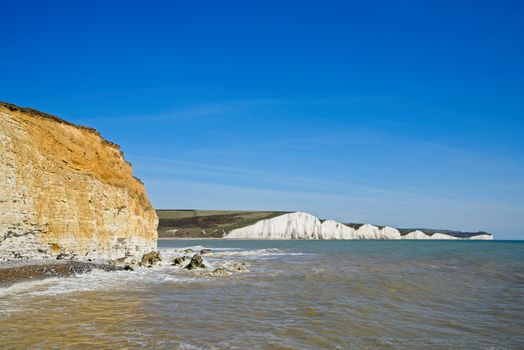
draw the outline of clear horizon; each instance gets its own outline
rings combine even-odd
[[[96,128],[104,137],[120,145],[136,176],[143,181],[155,208],[306,211],[323,218],[347,222],[361,222],[398,227],[417,227],[494,233],[496,239],[524,239],[524,47],[523,4],[510,1],[421,3],[413,1],[374,1],[356,5],[340,1],[324,1],[247,3],[238,1],[153,2],[49,1],[19,1],[2,4],[5,13],[0,62],[3,69],[0,100],[54,114],[71,122]]]

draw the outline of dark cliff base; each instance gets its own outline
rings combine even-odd
[[[41,280],[46,278],[55,277],[66,277],[78,274],[89,272],[95,269],[99,269],[109,271],[121,270],[123,268],[107,264],[101,264],[88,262],[70,261],[62,261],[58,262],[52,261],[47,262],[40,262],[36,263],[26,262],[10,262],[5,264],[5,266],[0,265],[0,287],[8,287],[16,283],[27,281]]]

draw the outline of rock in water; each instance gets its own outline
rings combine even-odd
[[[144,185],[133,176],[131,166],[124,158],[119,146],[105,140],[93,129],[77,126],[53,116],[33,110],[0,102],[0,260],[10,260],[18,258],[51,258],[73,256],[77,259],[113,259],[131,255],[139,259],[144,254],[156,249],[158,219],[145,192]]]
[[[113,266],[122,268],[127,271],[134,271],[137,265],[137,261],[134,258],[130,257],[124,257],[119,259],[111,260],[110,262]]]
[[[206,267],[201,256],[199,254],[195,254],[192,258],[190,262],[186,267],[186,269],[190,270],[197,269],[205,269]]]
[[[248,268],[247,268],[245,263],[240,263],[234,262],[236,263],[231,264],[230,268],[232,271],[239,272],[249,272]]]
[[[200,251],[200,255],[203,255],[212,253],[212,250],[210,249],[201,249]]]
[[[178,266],[183,265],[186,259],[186,257],[177,257],[173,259],[172,264],[174,266]]]
[[[227,276],[231,275],[231,273],[225,269],[223,268],[217,268],[211,272],[210,275],[215,276]]]
[[[153,251],[149,253],[144,255],[141,260],[140,265],[141,266],[147,267],[151,267],[162,260],[159,252],[157,251]]]

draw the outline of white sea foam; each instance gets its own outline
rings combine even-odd
[[[149,284],[160,283],[188,283],[205,278],[210,278],[209,272],[217,268],[230,269],[238,264],[242,264],[244,259],[263,258],[274,256],[291,255],[302,255],[302,253],[286,253],[281,250],[271,248],[267,249],[245,250],[238,248],[208,248],[198,245],[184,248],[164,248],[159,250],[163,260],[151,268],[138,267],[135,271],[105,271],[96,269],[90,272],[68,277],[59,277],[33,281],[22,282],[6,288],[0,288],[0,297],[9,296],[13,297],[17,294],[41,296],[57,295],[61,294],[102,290],[125,290],[129,288],[147,288]],[[203,255],[204,262],[208,269],[188,271],[179,266],[172,266],[172,260],[177,256],[191,256],[203,249],[212,249],[211,253]],[[193,253],[184,253],[184,249],[193,249]],[[248,263],[246,267],[252,265]]]
[[[0,288],[0,298],[5,296],[25,293],[29,292],[37,288],[45,287],[45,286],[54,284],[61,278],[49,278],[42,280],[31,280],[17,283],[11,286],[3,288]]]

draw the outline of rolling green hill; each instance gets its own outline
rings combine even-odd
[[[159,238],[190,238],[203,237],[220,238],[226,233],[234,229],[254,224],[260,220],[268,219],[282,215],[288,212],[268,211],[231,211],[209,210],[156,210],[159,220],[158,230]]]

